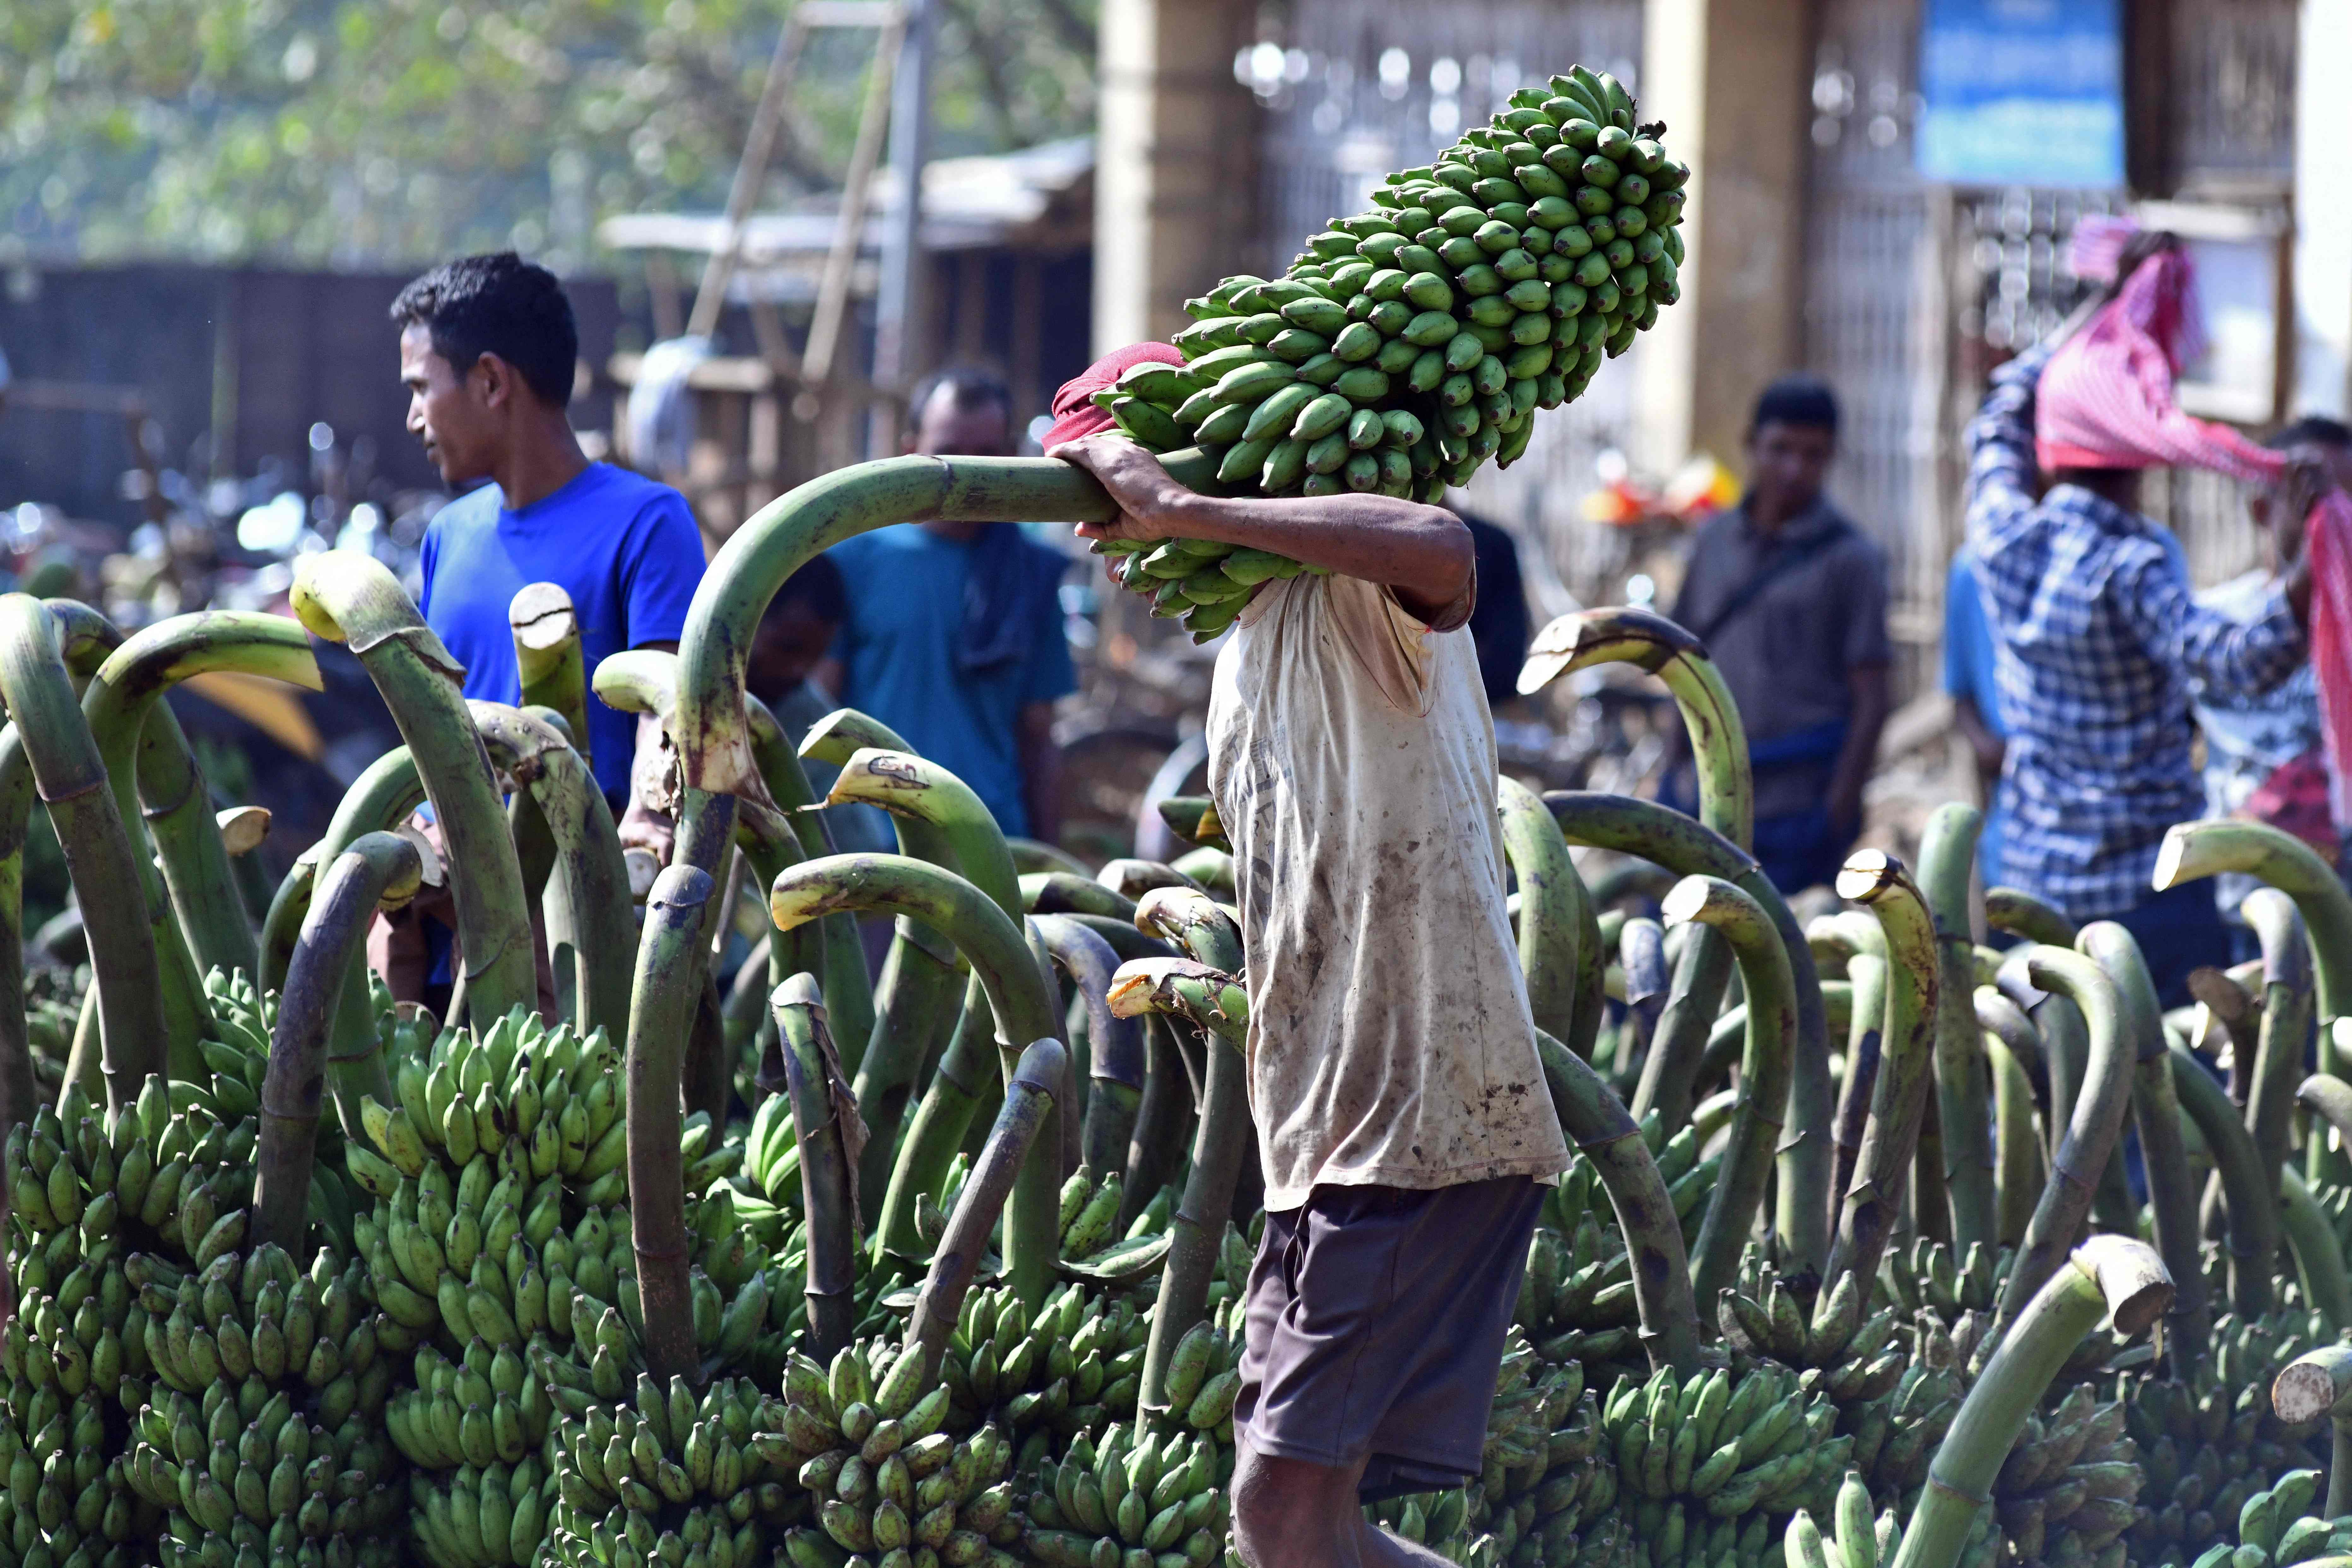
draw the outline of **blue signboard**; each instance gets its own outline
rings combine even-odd
[[[1919,78],[1925,106],[1916,142],[1920,173],[1928,179],[1957,184],[2114,188],[2124,184],[2124,117],[2119,0],[1927,0]]]

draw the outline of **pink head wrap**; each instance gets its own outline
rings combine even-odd
[[[1110,413],[1090,401],[1095,394],[1112,386],[1126,371],[1139,363],[1159,363],[1181,366],[1185,362],[1182,353],[1170,343],[1145,342],[1127,346],[1102,357],[1056,391],[1050,408],[1055,420],[1042,444],[1048,452],[1057,445],[1114,428]]]

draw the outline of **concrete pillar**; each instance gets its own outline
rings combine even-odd
[[[1256,152],[1263,119],[1249,90],[1235,80],[1232,64],[1238,49],[1253,40],[1256,12],[1253,0],[1103,0],[1099,27],[1100,98],[1097,113],[1092,340],[1097,354],[1145,339],[1164,340],[1185,322],[1181,302],[1243,267],[1256,231]]]
[[[1804,207],[1812,21],[1809,0],[1645,0],[1638,113],[1667,123],[1666,146],[1694,170],[1684,231],[1688,258],[1681,270],[1682,298],[1636,347],[1633,440],[1637,463],[1664,472],[1696,449],[1736,462],[1753,395],[1770,377],[1801,363]]]
[[[2352,406],[2352,95],[2343,86],[2352,76],[2352,9],[2342,0],[2303,0],[2299,25],[2295,123],[2294,292],[2296,316],[2297,356],[2293,411],[2344,417]]]

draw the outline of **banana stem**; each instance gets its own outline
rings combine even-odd
[[[1671,1365],[1680,1378],[1692,1376],[1699,1367],[1699,1320],[1680,1226],[1671,1196],[1637,1125],[1603,1079],[1559,1042],[1538,1032],[1538,1044],[1549,1089],[1564,1131],[1597,1170],[1628,1247],[1642,1341],[1654,1370]]]
[[[468,1008],[474,1018],[496,1019],[517,1006],[535,1011],[537,995],[532,935],[519,864],[485,750],[458,690],[462,671],[383,564],[355,552],[335,551],[302,557],[298,563],[291,600],[305,626],[318,636],[349,645],[383,693],[415,761],[441,826],[448,862],[463,870],[451,880]]]
[[[1118,1225],[1122,1234],[1174,1177],[1183,1159],[1185,1130],[1194,1112],[1194,1091],[1171,1021],[1156,1016],[1146,1023],[1146,1086],[1138,1111],[1127,1164],[1128,1174]]]
[[[2232,1310],[2248,1318],[2269,1312],[2273,1303],[2272,1278],[2279,1240],[2275,1189],[2266,1183],[2252,1140],[2225,1089],[2185,1047],[2168,1045],[2173,1083],[2181,1108],[2200,1131],[2220,1178],[2228,1224],[2229,1279]]]
[[[1725,1010],[1713,1023],[1696,1079],[1700,1085],[1712,1084],[1725,1076],[1737,1064],[1745,1043],[1748,1007],[1744,1002]],[[1850,1035],[1855,990],[1851,979],[1822,981],[1825,1025],[1832,1037],[1843,1037]]]
[[[509,624],[520,687],[520,705],[549,707],[562,718],[571,744],[584,763],[593,761],[587,700],[587,676],[578,619],[569,594],[558,584],[542,582],[528,584],[515,595],[509,605]]]
[[[1625,917],[1622,911],[1612,911],[1614,930],[1604,927],[1605,940],[1617,949],[1626,1005],[1613,1041],[1609,1071],[1621,1076],[1637,1060],[1646,1068],[1664,1009],[1674,987],[1665,952],[1664,928],[1654,919]],[[1717,1075],[1710,1076],[1702,1062],[1701,1082],[1711,1082],[1735,1061],[1745,1039],[1744,1024],[1731,1032]],[[1725,1026],[1720,1018],[1709,1038],[1710,1055]],[[1579,1051],[1580,1059],[1592,1060],[1590,1048]],[[1566,1040],[1571,1050],[1578,1050],[1578,1040]]]
[[[627,1154],[631,1217],[646,1367],[658,1383],[677,1375],[698,1382],[699,1369],[693,1328],[681,1156],[681,1054],[696,992],[664,984],[664,975],[692,965],[707,904],[714,891],[713,879],[697,866],[672,866],[659,876],[646,901],[645,929],[635,964],[635,987],[625,1050]]]
[[[2160,1317],[2172,1295],[2172,1284],[2154,1252],[2142,1242],[2100,1235],[2086,1241],[2034,1296],[1974,1384],[1931,1463],[1927,1482],[1904,1533],[1893,1568],[1953,1568],[2026,1419],[2066,1361],[2105,1316],[2121,1331],[2136,1336]]]
[[[1765,911],[1737,887],[1715,878],[1689,878],[1677,884],[1665,900],[1663,910],[1669,921],[1699,923],[1721,932],[1738,960],[1748,999],[1748,1024],[1735,1110],[1717,1182],[1703,1219],[1690,1268],[1696,1301],[1710,1303],[1735,1279],[1739,1257],[1769,1185],[1790,1080],[1796,1025],[1793,989],[1786,953]]]
[[[1813,955],[1787,903],[1750,856],[1717,832],[1654,803],[1587,792],[1549,792],[1543,798],[1570,843],[1613,849],[1686,875],[1715,876],[1730,882],[1755,900],[1770,917],[1790,964],[1797,1007],[1796,1053],[1790,1093],[1788,1135],[1779,1161],[1780,1180],[1775,1225],[1792,1268],[1801,1272],[1822,1268],[1831,1248],[1833,1093],[1828,1058],[1826,1018]]]
[[[308,849],[297,858],[275,891],[263,924],[259,943],[260,952],[257,986],[264,992],[282,990],[294,946],[314,890],[317,865],[315,855]]]
[[[1199,1031],[1208,1052],[1205,1093],[1193,1146],[1192,1169],[1171,1228],[1170,1252],[1162,1273],[1142,1371],[1138,1409],[1141,1419],[1164,1426],[1171,1415],[1166,1389],[1169,1366],[1177,1343],[1205,1314],[1207,1296],[1243,1161],[1253,1153],[1246,1093],[1247,998],[1237,980],[1205,964],[1190,960],[1146,960],[1121,966],[1108,994],[1111,1010],[1131,1019],[1149,1012],[1180,1016]]]
[[[1019,1066],[1021,1043],[1055,1037],[1060,1026],[1052,993],[1031,954],[1021,927],[979,888],[952,873],[906,857],[870,854],[829,857],[794,867],[777,879],[771,890],[771,912],[778,928],[785,931],[837,910],[886,912],[912,917],[955,942],[983,987],[994,1017],[1006,1081]],[[1050,1288],[1058,1254],[1059,1151],[1032,1159],[1012,1197],[1006,1218],[1005,1261],[1014,1289],[1034,1306]]]
[[[2263,1173],[2279,1171],[2288,1155],[2296,1087],[2310,1042],[2314,1002],[2310,947],[2299,912],[2291,897],[2267,886],[2251,891],[2241,910],[2260,938],[2264,978],[2263,1001],[2244,1115]],[[2352,1136],[2340,1130],[2337,1135],[2352,1147]]]
[[[2180,1131],[2180,1108],[2160,1013],[2153,985],[2136,942],[2126,929],[2111,921],[2094,921],[2078,933],[2077,949],[2101,965],[2115,983],[2125,1037],[2137,1059],[2132,1101],[2147,1178],[2156,1243],[2176,1284],[2167,1350],[2177,1366],[2184,1367],[2205,1357],[2210,1335],[2208,1296],[2201,1266],[2198,1201]]]
[[[983,1024],[986,994],[977,974],[970,980],[961,1011],[941,1022],[950,1032],[947,1047],[910,1121],[888,1175],[880,1222],[876,1226],[869,1261],[878,1267],[889,1258],[919,1258],[920,1243],[916,1225],[917,1199],[941,1192],[949,1168],[961,1146],[978,1108],[994,1089],[999,1069],[989,1029]]]
[[[327,1073],[346,1137],[361,1137],[360,1105],[366,1095],[390,1105],[392,1090],[382,1056],[382,1039],[373,1010],[363,948],[352,952],[330,1036]],[[369,765],[347,790],[320,842],[309,852],[317,863],[329,863],[364,834],[391,831],[402,826],[425,797],[425,787],[407,746],[396,746]],[[290,875],[265,928],[265,973],[281,914],[299,923],[309,904],[310,889]]]
[[[1983,815],[1973,805],[1948,802],[1932,812],[1921,840],[1919,884],[1935,921],[1939,969],[1936,1026],[1935,1068],[1944,1183],[1955,1255],[1963,1255],[1970,1245],[1998,1246],[1998,1227],[1988,1106],[1990,1091],[1974,1007],[1974,950],[1969,896]],[[1922,1205],[1934,1202],[1936,1194],[1923,1191],[1916,1196]]]
[[[467,705],[494,766],[536,805],[555,849],[551,887],[563,910],[574,955],[575,1026],[583,1036],[601,1026],[614,1034],[626,1031],[630,999],[626,981],[634,965],[637,934],[625,861],[611,812],[584,757],[553,726],[520,710],[484,700]]]
[[[2025,1069],[1998,1035],[1986,1031],[1983,1047],[1993,1074],[1996,1108],[1997,1181],[1999,1243],[2011,1247],[2022,1244],[2036,1200],[2036,1181],[2039,1152],[2033,1123],[2034,1107],[2032,1092]]]
[[[1639,1120],[1656,1110],[1669,1137],[1687,1123],[1699,1079],[1698,1067],[1736,961],[1726,942],[1709,927],[1690,932],[1681,947],[1664,1008],[1659,1015],[1629,1111]]]
[[[1193,961],[1225,973],[1241,974],[1246,964],[1241,932],[1232,919],[1212,899],[1196,890],[1171,887],[1150,889],[1138,902],[1134,919],[1138,931],[1181,948]]]
[[[1882,1058],[1887,1002],[1887,963],[1882,955],[1857,951],[1847,961],[1847,972],[1853,990],[1844,1078],[1835,1121],[1833,1190],[1842,1193],[1849,1189],[1859,1161]]]
[[[1006,1086],[1003,1103],[937,1247],[909,1324],[906,1345],[924,1356],[925,1381],[935,1376],[941,1354],[954,1331],[984,1247],[1021,1175],[1036,1163],[1029,1156],[1046,1123],[1055,1090],[1066,1069],[1066,1055],[1059,1042],[1046,1037],[1026,1047]]]
[[[2326,1415],[2333,1418],[2333,1449],[2326,1517],[2333,1520],[2352,1511],[2352,1346],[2330,1343],[2307,1352],[2281,1371],[2270,1391],[2274,1413],[2281,1421],[2300,1426]]]
[[[313,1159],[322,1100],[327,1032],[350,974],[352,952],[362,946],[379,905],[404,903],[421,886],[422,866],[414,845],[390,833],[362,835],[333,859],[306,915],[278,1007],[263,1086],[255,1188],[255,1245],[269,1243],[299,1254],[307,1226]]]
[[[2295,1261],[2305,1297],[2337,1333],[2352,1324],[2352,1278],[2329,1217],[2319,1206],[2305,1182],[2290,1164],[2281,1166],[2280,1202],[2281,1228]]]
[[[1886,1017],[1868,1121],[1822,1284],[1826,1289],[1850,1272],[1866,1291],[1902,1208],[1902,1197],[1923,1117],[1933,1068],[1933,1042],[1941,973],[1933,921],[1916,884],[1900,862],[1878,851],[1864,850],[1851,857],[1836,880],[1839,896],[1866,906],[1881,923],[1888,951]]]
[[[1141,1020],[1117,1016],[1108,1006],[1108,994],[1120,960],[1107,940],[1068,916],[1032,916],[1032,927],[1045,942],[1057,966],[1076,988],[1087,1013],[1091,1084],[1083,1128],[1082,1160],[1097,1173],[1126,1171],[1132,1132],[1146,1085],[1146,1058]]]
[[[49,611],[27,595],[0,595],[0,693],[25,748],[39,796],[49,810],[80,905],[100,1000],[101,1058],[110,1111],[134,1100],[147,1078],[166,1068],[167,1023],[158,956],[143,896],[138,856],[109,785],[100,752],[77,701]],[[192,1079],[204,1068],[198,1058],[193,1065],[173,1058],[174,1069]],[[186,1056],[195,1056],[190,1037]]]
[[[35,790],[30,763],[14,723],[0,729],[0,1139],[12,1128],[28,1123],[39,1107],[25,1009],[23,903],[25,847]]]
[[[827,1362],[853,1340],[856,1326],[855,1263],[858,1239],[856,1192],[844,1136],[843,1110],[848,1100],[826,1024],[823,998],[812,975],[794,974],[775,991],[771,1005],[779,1031],[798,1144],[807,1232],[806,1296],[812,1355]]]
[[[1586,891],[1560,831],[1534,792],[1506,774],[1497,780],[1497,799],[1502,844],[1519,891],[1518,951],[1529,1007],[1535,1025],[1564,1041],[1574,1037],[1578,1024],[1580,937],[1591,918]]]
[[[2054,907],[2032,893],[2011,887],[1990,888],[1983,896],[1987,927],[2035,943],[2072,949],[2077,934],[2077,926]]]
[[[2315,974],[2318,1021],[2317,1064],[2319,1071],[2343,1074],[2332,1026],[2335,1019],[2352,1014],[2352,896],[2328,864],[2297,838],[2268,825],[2225,818],[2179,824],[2168,830],[2158,854],[2152,884],[2159,891],[2192,879],[2231,870],[2247,873],[2294,898],[2307,930]],[[2307,1151],[2307,1174],[2314,1180],[2341,1181],[2352,1174],[2352,1155],[2323,1136],[2313,1139]]]
[[[1019,879],[1024,908],[1034,914],[1088,915],[1131,923],[1136,901],[1091,879],[1063,871],[1023,873]]]
[[[168,704],[157,703],[143,726],[138,748],[137,791],[170,901],[198,970],[256,974],[259,952],[251,916],[205,780],[178,721]]]

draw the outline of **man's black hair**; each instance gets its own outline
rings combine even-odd
[[[568,406],[578,353],[578,332],[572,307],[556,275],[509,251],[458,258],[436,267],[404,287],[391,306],[391,318],[400,328],[419,324],[428,330],[434,349],[462,378],[486,352],[512,365],[541,400],[558,408]]]
[[[839,567],[825,554],[818,554],[794,572],[780,587],[761,616],[762,624],[782,621],[788,613],[798,612],[816,620],[838,626],[846,616],[845,585]]]
[[[2265,444],[2275,450],[2305,445],[2319,446],[2340,450],[2352,450],[2352,426],[2338,419],[2318,415],[2305,415],[2296,418],[2270,437]]]
[[[1751,437],[1769,422],[1823,429],[1834,437],[1840,424],[1840,407],[1835,394],[1825,380],[1810,373],[1788,373],[1772,381],[1758,397],[1748,431]]]
[[[943,388],[950,391],[952,408],[966,413],[992,404],[1003,411],[1009,438],[1013,434],[1013,411],[1012,393],[1004,382],[992,372],[974,366],[950,366],[930,373],[915,385],[908,405],[908,428],[916,428],[936,395]]]

